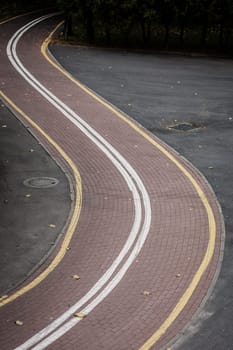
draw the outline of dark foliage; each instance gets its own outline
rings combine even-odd
[[[0,16],[3,18],[8,15],[13,15],[27,10],[52,6],[56,6],[65,13],[65,22],[64,35],[66,40],[73,38],[76,40],[105,45],[117,46],[158,48],[196,50],[216,50],[228,52],[233,52],[233,0],[117,0],[35,0],[31,1],[25,0],[1,0],[0,11]]]
[[[71,1],[63,0],[58,0],[58,5],[66,14],[70,22],[72,16],[72,32],[81,40],[110,45],[119,45],[168,48],[205,49],[211,49],[232,50],[233,46],[232,40],[233,36],[233,0],[121,0],[117,1],[109,0],[75,0]]]
[[[0,0],[0,19],[7,18],[12,16],[30,11],[49,8],[56,8],[57,4],[56,0]]]

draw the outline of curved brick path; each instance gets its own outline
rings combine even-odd
[[[120,283],[103,302],[99,305],[81,322],[47,348],[54,349],[139,349],[161,325],[171,312],[189,286],[205,255],[209,239],[209,224],[206,210],[196,190],[185,173],[163,152],[150,140],[152,136],[138,126],[135,130],[124,120],[73,83],[48,63],[40,52],[41,43],[55,24],[55,20],[49,20],[38,25],[23,36],[18,46],[18,53],[25,66],[38,80],[77,113],[118,151],[122,154],[140,176],[149,194],[152,212],[152,221],[149,235],[141,252]],[[55,270],[35,288],[14,301],[2,307],[0,311],[0,348],[5,350],[12,349],[21,344],[63,313],[86,293],[105,272],[119,253],[127,238],[133,222],[135,212],[132,199],[132,194],[122,177],[107,157],[75,126],[28,85],[12,67],[4,51],[8,41],[15,31],[27,22],[28,18],[24,17],[2,25],[0,37],[1,59],[1,90],[9,97],[49,135],[58,143],[78,167],[82,180],[82,205],[81,214],[70,247],[65,257]],[[199,307],[211,284],[218,264],[221,245],[222,221],[215,197],[203,177],[187,162],[157,139],[153,139],[160,145],[188,172],[203,191],[213,213],[216,226],[216,238],[213,258],[186,306],[165,333],[152,348],[159,349],[174,337],[187,323]],[[33,130],[54,157],[65,165],[67,172],[71,171],[59,154],[37,131]],[[14,320],[23,320],[23,326],[16,326]],[[71,277],[76,273],[81,277],[78,282]],[[32,279],[41,271],[37,271]]]

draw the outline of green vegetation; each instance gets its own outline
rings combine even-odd
[[[58,7],[65,12],[66,16],[65,35],[66,39],[72,36],[80,41],[84,41],[92,43],[115,46],[140,47],[174,49],[197,49],[226,51],[228,52],[233,50],[233,0],[120,0],[116,1],[112,0],[57,0]]]

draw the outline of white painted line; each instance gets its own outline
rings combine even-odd
[[[18,42],[24,33],[38,23],[48,18],[53,15],[47,15],[39,18],[29,23],[17,31],[10,40],[7,47],[7,54],[11,63],[23,78],[56,108],[85,134],[108,158],[114,165],[123,177],[132,193],[135,210],[135,219],[128,238],[119,254],[105,273],[88,292],[62,315],[23,344],[14,350],[26,350],[37,344],[33,349],[43,349],[64,334],[72,327],[82,319],[74,318],[64,324],[74,313],[90,301],[94,296],[95,298],[83,310],[84,313],[89,313],[111,293],[126,273],[128,269],[140,251],[146,239],[149,232],[151,221],[151,208],[149,196],[142,181],[136,172],[124,157],[108,142],[95,130],[90,126],[78,115],[47,89],[27,70],[18,57],[16,50]],[[129,256],[116,275],[112,278],[113,275],[119,265],[127,257],[125,256],[132,250]],[[144,208],[144,219],[143,214],[142,205]],[[55,332],[48,337],[47,337],[51,332]]]

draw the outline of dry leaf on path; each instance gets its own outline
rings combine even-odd
[[[80,276],[76,274],[72,276],[73,279],[78,280],[80,279]]]
[[[87,315],[83,313],[78,313],[74,314],[75,317],[80,318],[82,319],[86,317]]]
[[[145,291],[144,290],[143,295],[147,296],[151,295],[151,292],[149,291]]]
[[[23,322],[19,320],[16,320],[15,323],[16,325],[21,326],[23,325]]]
[[[54,224],[49,224],[50,229],[51,228],[55,228],[57,226]]]

